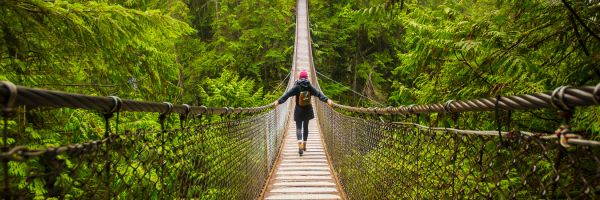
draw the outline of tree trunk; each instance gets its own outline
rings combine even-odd
[[[215,0],[215,13],[216,19],[218,22],[219,18],[219,4],[218,0]]]
[[[185,80],[184,71],[184,67],[181,63],[180,61],[180,57],[177,52],[178,52],[177,49],[176,45],[173,46],[176,55],[175,58],[176,64],[179,65],[179,73],[177,86],[181,89],[179,94],[176,99],[176,101],[178,100],[182,100],[185,93],[185,84],[184,78]]]

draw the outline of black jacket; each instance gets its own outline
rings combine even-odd
[[[314,114],[313,110],[312,105],[308,106],[298,106],[299,95],[301,91],[309,91],[312,96],[318,97],[321,101],[325,102],[329,99],[325,95],[311,86],[310,82],[306,79],[301,79],[296,82],[295,86],[288,91],[278,100],[279,104],[284,103],[290,96],[295,96],[296,105],[294,111],[294,121],[306,121],[314,118]]]

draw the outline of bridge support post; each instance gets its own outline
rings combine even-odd
[[[270,123],[271,119],[269,118],[268,117],[265,121],[265,129],[264,133],[265,145],[264,149],[265,161],[266,161],[265,166],[266,169],[264,173],[265,173],[265,177],[268,176],[270,165],[270,154],[269,147],[270,149],[269,131],[272,130],[272,126],[271,128],[272,123]]]
[[[208,171],[205,167],[205,163],[206,163],[204,159],[206,158],[205,153],[206,153],[205,142],[204,127],[202,121],[203,115],[201,114],[195,117],[198,121],[197,125],[200,129],[201,130],[197,130],[199,135],[200,145],[200,155],[197,162],[200,164],[194,164],[196,165],[200,168],[200,172],[204,175],[201,176],[203,177],[198,180],[200,185],[200,191],[198,195],[196,196],[202,196],[202,193],[207,190]],[[210,118],[207,119],[210,120]]]
[[[159,115],[159,121],[161,128],[160,136],[161,144],[161,149],[159,162],[160,166],[160,173],[159,180],[161,187],[159,191],[159,195],[158,195],[160,199],[164,199],[164,194],[166,189],[164,175],[165,177],[164,171],[166,170],[164,170],[166,163],[165,157],[166,153],[165,142],[165,134],[167,131],[165,127],[165,121],[169,114],[172,112],[173,108],[173,104],[172,104],[168,102],[162,102],[168,106],[168,111],[164,112]]]
[[[106,147],[105,154],[105,162],[106,184],[106,192],[107,190],[106,199],[110,200],[112,195],[110,184],[111,184],[111,177],[110,175],[112,162],[111,161],[110,153],[111,143],[111,131],[110,120],[114,115],[115,111],[117,113],[116,126],[115,132],[118,132],[119,112],[122,106],[122,102],[120,98],[116,96],[109,96],[113,99],[114,103],[112,108],[104,114],[105,124],[105,133],[104,138],[107,139],[105,146]]]
[[[185,127],[187,125],[186,123],[188,119],[191,108],[192,107],[187,104],[183,104],[183,105],[186,109],[184,113],[179,114],[180,130],[181,134],[180,137],[183,145],[181,145],[181,150],[182,154],[181,159],[181,163],[186,163],[187,158],[186,157],[186,150],[185,146],[186,146],[184,141],[187,137],[186,133],[187,131]],[[184,198],[185,200],[188,189],[188,173],[184,170],[180,170],[182,171],[177,174],[177,178],[178,177],[176,181],[179,182],[180,186],[180,190],[181,194],[180,198]],[[174,194],[177,191],[173,191]]]
[[[45,182],[45,187],[48,193],[48,197],[59,197],[61,193],[60,187],[55,189],[55,185],[57,178],[61,172],[60,171],[66,167],[65,161],[57,158],[58,154],[54,151],[49,151],[49,153],[44,156],[40,158],[45,176],[43,179]],[[107,181],[107,187],[109,184]]]
[[[452,159],[451,158],[453,168],[453,172],[451,176],[452,192],[452,198],[456,198],[457,197],[455,185],[456,176],[458,168],[456,165],[456,162],[458,154],[459,148],[459,144],[460,138],[458,134],[452,134],[452,137],[454,141],[454,146],[453,150]],[[459,129],[458,120],[459,117],[457,113],[450,113],[452,114],[453,126],[454,129]],[[449,127],[446,124],[445,127]]]
[[[570,122],[573,116],[573,110],[566,108],[561,108],[561,111],[558,112],[558,116],[563,119],[562,120],[559,130],[563,129],[563,127],[568,130],[563,133],[560,131],[557,132],[559,140],[559,144],[557,149],[558,151],[554,165],[554,169],[555,168],[557,173],[555,178],[554,176],[552,186],[553,197],[551,198],[557,199],[559,198],[558,187],[560,179],[559,173],[558,172],[560,169],[561,162],[566,152],[566,148],[561,143],[561,137],[567,137],[562,134],[567,134],[571,126],[570,127]]]
[[[4,122],[3,133],[3,143],[2,147],[1,152],[8,152],[9,148],[8,139],[8,118],[13,116],[15,112],[14,111],[14,105],[18,94],[16,85],[10,82],[6,81],[0,81],[1,84],[8,89],[9,93],[7,100],[3,106],[2,110],[3,124]],[[4,175],[4,191],[2,196],[6,199],[12,199],[12,196],[10,188],[10,176],[9,172],[8,165],[9,160],[2,158],[3,167]]]
[[[105,169],[106,181],[105,185],[107,193],[106,198],[110,200],[111,196],[110,183],[111,179],[110,175],[111,167],[110,167],[112,163],[110,159],[110,149],[111,143],[110,139],[108,139],[105,145],[106,149],[105,150]],[[104,138],[110,138],[111,136],[110,120],[113,116],[113,113],[106,113],[108,114],[104,114],[105,124],[105,133]]]

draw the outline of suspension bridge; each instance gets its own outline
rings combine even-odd
[[[465,100],[448,101],[444,103],[381,108],[362,108],[336,104],[330,106],[318,101],[313,102],[317,117],[311,121],[307,150],[303,156],[298,155],[294,135],[295,127],[291,120],[293,100],[276,107],[272,105],[248,108],[222,108],[127,100],[115,96],[101,97],[22,87],[5,81],[0,84],[0,102],[2,110],[2,148],[0,154],[0,187],[3,199],[302,199],[478,199],[486,198],[503,199],[598,199],[600,195],[600,143],[592,135],[571,131],[571,118],[577,107],[594,106],[600,104],[600,86],[561,87],[549,92]],[[103,126],[102,133],[87,135],[84,142],[78,135],[59,135],[69,144],[56,144],[30,129],[22,129],[10,122],[23,120],[26,112],[60,112],[61,109],[82,109],[100,113],[98,119],[88,123]],[[291,74],[306,69],[314,86],[320,89],[313,60],[306,0],[298,0],[297,7],[295,48]],[[513,111],[551,109],[562,115],[563,124],[550,133],[539,133],[513,129],[511,119]],[[124,116],[135,117],[137,112],[156,113],[156,122],[161,129],[146,128],[131,122],[121,122]],[[497,130],[471,130],[466,118],[474,118],[496,124]],[[286,88],[291,88],[294,83],[291,77]],[[50,134],[58,130],[48,130],[43,134]]]

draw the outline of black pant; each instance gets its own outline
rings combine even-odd
[[[297,136],[297,140],[300,140],[307,141],[308,133],[308,126],[309,120],[305,120],[307,121],[296,121],[296,126],[297,130],[296,134]]]

